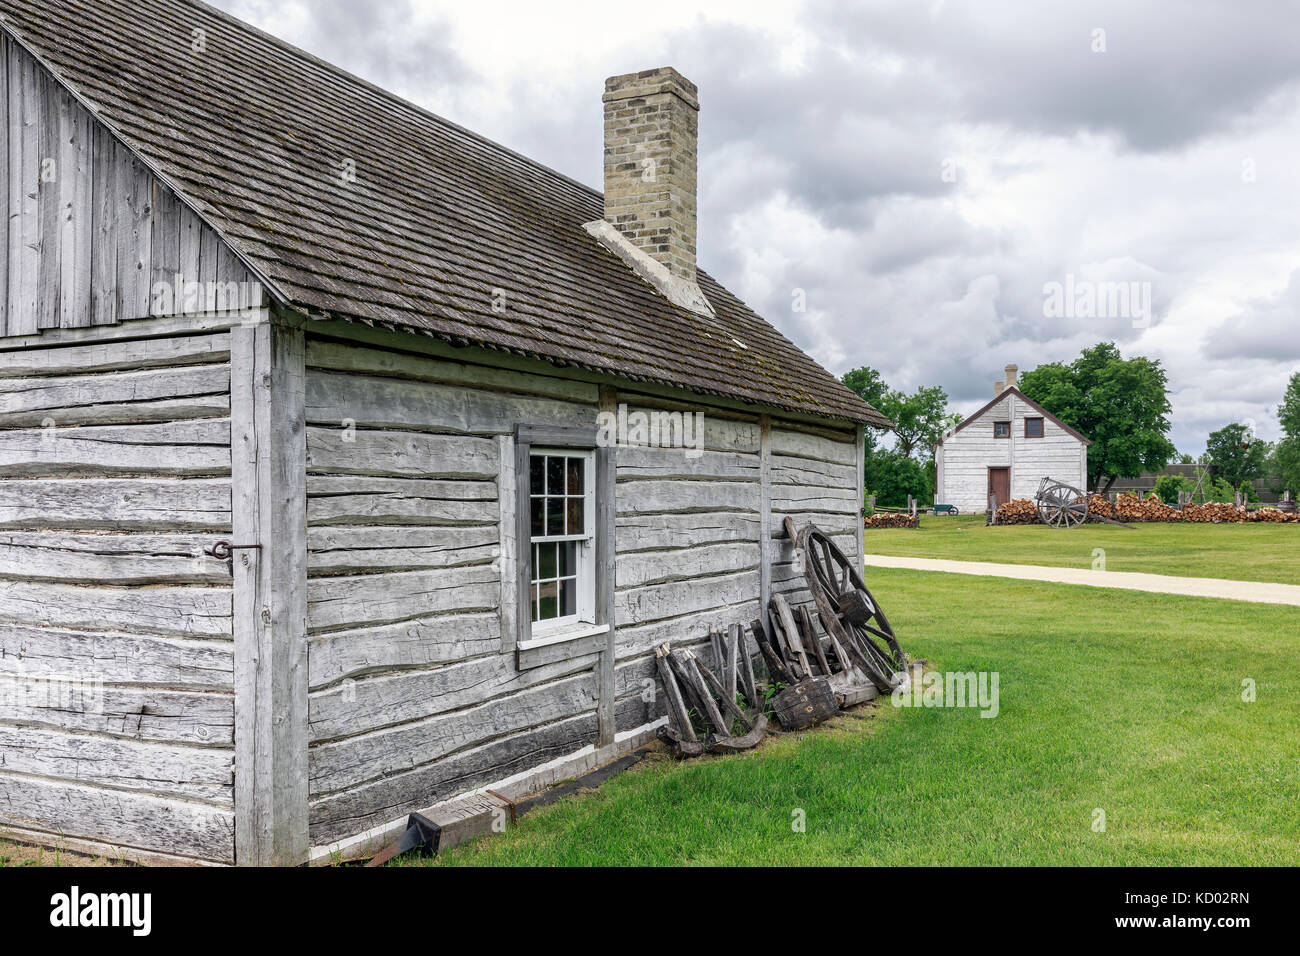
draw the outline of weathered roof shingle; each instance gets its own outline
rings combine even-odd
[[[47,65],[243,255],[281,301],[307,312],[430,334],[455,344],[470,344],[783,409],[884,426],[885,419],[702,271],[698,281],[718,314],[708,321],[663,299],[582,229],[582,223],[603,217],[600,194],[194,0],[0,0],[4,26]],[[349,162],[355,163],[355,181],[344,181]]]

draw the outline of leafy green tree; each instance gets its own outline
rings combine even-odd
[[[1165,474],[1158,477],[1154,487],[1155,494],[1167,504],[1177,505],[1180,492],[1192,490],[1192,484],[1185,476]]]
[[[1269,452],[1269,444],[1255,438],[1248,426],[1238,423],[1233,423],[1211,433],[1207,441],[1206,452],[1216,476],[1234,487],[1239,487],[1242,483],[1263,476]]]
[[[961,416],[947,412],[948,396],[942,388],[937,386],[923,386],[910,394],[889,388],[876,370],[869,367],[861,367],[845,374],[841,379],[844,384],[895,423],[895,450],[900,456],[924,461],[933,456],[933,446],[948,428],[961,421]],[[876,443],[869,441],[873,449]]]
[[[877,497],[877,505],[883,507],[905,507],[909,495],[923,503],[928,502],[932,494],[933,480],[927,473],[925,466],[911,458],[889,453],[877,456],[871,463],[866,485]]]
[[[1051,362],[1024,374],[1020,380],[1020,391],[1093,441],[1088,450],[1089,485],[1104,495],[1118,477],[1136,477],[1144,472],[1161,470],[1177,452],[1167,437],[1171,407],[1167,392],[1167,376],[1159,361],[1138,356],[1125,360],[1114,343],[1104,342],[1083,351],[1079,358],[1068,364]]]
[[[1278,478],[1279,490],[1289,490],[1293,496],[1300,495],[1300,371],[1291,375],[1282,403],[1276,410],[1283,437],[1277,444],[1274,453],[1274,461]]]

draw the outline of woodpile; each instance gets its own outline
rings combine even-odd
[[[1041,523],[1037,507],[1033,500],[1027,499],[1013,499],[997,507],[994,523],[998,525],[1035,524]]]
[[[875,512],[864,519],[864,528],[919,528],[919,516],[903,513]]]
[[[1247,520],[1251,522],[1272,523],[1300,523],[1300,514],[1294,510],[1288,511],[1278,508],[1261,508],[1249,512]]]
[[[1113,503],[1103,495],[1093,493],[1085,497],[1090,514],[1106,518],[1116,518],[1115,508]]]
[[[1238,508],[1234,503],[1216,502],[1208,502],[1204,504],[1187,504],[1182,512],[1184,520],[1191,522],[1204,523],[1239,523],[1247,520],[1245,509]]]
[[[1142,499],[1130,494],[1123,494],[1118,496],[1114,506],[1115,517],[1125,522],[1174,522],[1183,520],[1183,512],[1167,504],[1155,495]]]

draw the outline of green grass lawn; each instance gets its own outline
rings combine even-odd
[[[660,757],[587,793],[529,813],[513,831],[446,852],[434,865],[768,864],[1232,864],[1295,865],[1300,859],[1300,666],[1300,612],[1295,608],[916,572],[872,569],[872,589],[888,611],[906,649],[942,670],[999,672],[1000,715],[986,720],[970,709],[897,709],[887,701],[803,734],[781,736],[746,754],[676,762]],[[1243,702],[1242,681],[1256,682],[1257,701]],[[792,832],[795,810],[806,813],[806,833]],[[1093,831],[1095,808],[1106,811],[1105,832]]]
[[[1085,568],[1093,567],[1095,549],[1104,549],[1106,570],[1300,584],[1300,524],[1138,524],[1134,530],[1103,524],[1087,524],[1073,530],[1058,530],[1043,525],[985,526],[983,517],[956,517],[923,516],[918,529],[869,529],[864,533],[867,553],[917,557]]]

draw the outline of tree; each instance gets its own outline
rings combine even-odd
[[[1238,423],[1233,423],[1211,433],[1207,441],[1206,452],[1216,476],[1234,487],[1239,487],[1244,482],[1263,476],[1269,452],[1268,444],[1255,438],[1248,426]]]
[[[918,452],[921,462],[932,457],[934,447],[946,430],[961,421],[961,416],[949,413],[947,409],[948,396],[940,386],[922,386],[910,395],[896,390],[888,391],[877,408],[895,423],[896,449],[901,456],[912,459]]]
[[[883,507],[905,507],[909,495],[921,502],[927,502],[932,494],[933,480],[927,473],[925,466],[914,460],[895,453],[886,452],[878,455],[869,462],[866,481],[867,488],[877,497],[877,505]]]
[[[1274,459],[1281,489],[1290,491],[1293,496],[1300,495],[1300,371],[1291,375],[1282,403],[1276,411],[1284,438],[1276,444]]]
[[[1167,393],[1167,376],[1159,361],[1138,356],[1125,360],[1114,343],[1104,342],[1083,351],[1079,358],[1068,364],[1054,363],[1044,364],[1022,376],[1019,390],[1064,422],[1093,441],[1088,450],[1088,476],[1091,487],[1105,495],[1118,477],[1137,477],[1145,471],[1157,471],[1165,467],[1177,451],[1168,439],[1170,404]]]
[[[1166,474],[1158,477],[1154,487],[1155,494],[1167,504],[1177,505],[1180,492],[1191,491],[1193,486],[1186,477]]]

